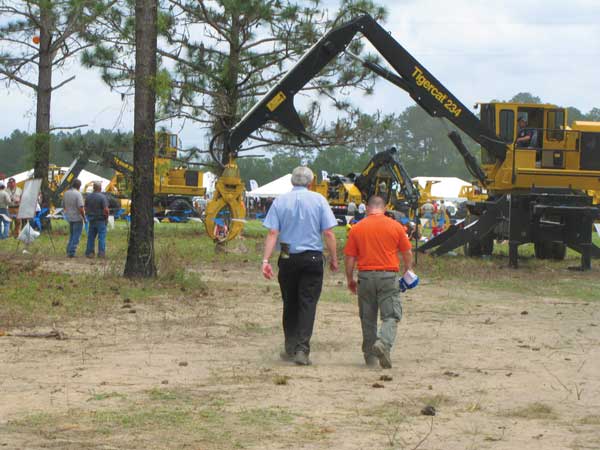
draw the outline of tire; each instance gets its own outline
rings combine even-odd
[[[482,251],[482,246],[480,241],[474,241],[476,240],[465,243],[463,248],[465,256],[470,257],[479,257],[483,254]]]
[[[535,257],[538,259],[546,259],[548,258],[547,253],[547,243],[542,241],[538,242],[534,242],[534,249]]]
[[[170,210],[170,214],[174,216],[181,217],[186,217],[194,215],[195,211],[193,207],[190,202],[185,199],[180,198],[172,201],[169,205],[168,209]],[[188,213],[185,211],[192,211]]]
[[[535,255],[536,259],[543,259],[564,260],[566,255],[566,246],[563,242],[542,241],[534,243]]]
[[[551,255],[552,259],[559,261],[561,261],[565,259],[566,255],[566,250],[567,248],[565,244],[560,242],[552,242],[551,251]]]
[[[490,233],[481,241],[481,245],[482,255],[492,255],[494,247],[494,240],[493,235],[494,234]]]

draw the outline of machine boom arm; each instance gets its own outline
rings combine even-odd
[[[384,29],[370,15],[364,15],[332,30],[320,39],[298,62],[229,132],[226,141],[226,151],[234,157],[244,140],[268,121],[275,121],[298,136],[312,139],[305,129],[294,106],[293,100],[296,93],[321,71],[330,61],[343,52],[357,33],[363,34],[397,73],[397,75],[379,65],[366,61],[361,61],[365,66],[407,92],[425,111],[433,117],[446,118],[483,147],[499,161],[504,161],[506,154],[506,145],[452,94]],[[461,150],[467,166],[479,179],[484,173],[470,153],[470,158],[465,156]]]

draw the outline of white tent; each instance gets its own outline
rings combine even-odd
[[[83,191],[84,187],[89,183],[95,181],[100,181],[103,189],[111,182],[109,180],[86,170],[82,170],[77,178],[81,181],[82,185],[81,190]],[[17,183],[33,178],[33,169],[10,176],[6,177],[5,181],[10,178],[14,178]],[[60,167],[61,171],[66,172],[68,169],[68,167]]]
[[[412,178],[412,180],[418,182],[420,186],[424,188],[429,180],[433,182],[431,190],[431,194],[436,197],[439,197],[448,200],[458,200],[460,191],[463,186],[470,186],[471,184],[459,178],[453,177],[429,177],[421,176]]]
[[[246,197],[260,197],[258,198],[277,197],[291,191],[293,187],[291,181],[291,174],[287,174],[271,182],[251,191],[246,192]]]

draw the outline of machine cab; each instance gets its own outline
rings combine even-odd
[[[157,156],[167,158],[177,158],[177,151],[179,147],[179,142],[178,135],[165,132],[158,132],[156,135],[156,142]]]
[[[546,104],[498,103],[481,104],[481,117],[483,122],[499,136],[501,140],[514,149],[517,167],[563,169],[569,167],[578,168],[579,162],[573,157],[571,163],[567,165],[567,151],[576,151],[577,132],[567,128],[567,110],[554,105]],[[484,150],[483,162],[491,163],[490,159]]]
[[[481,104],[481,121],[507,145],[507,152],[505,161],[497,161],[482,147],[482,165],[488,176],[490,187],[497,190],[509,190],[517,188],[546,187],[564,187],[564,177],[569,176],[572,181],[568,184],[574,189],[597,189],[600,166],[600,123],[582,122],[574,122],[570,127],[568,123],[567,110],[550,104],[534,104],[497,102]]]

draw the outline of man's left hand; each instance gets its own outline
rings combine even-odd
[[[271,264],[267,262],[263,262],[262,267],[262,272],[264,277],[268,280],[270,280],[273,276],[273,270]]]

